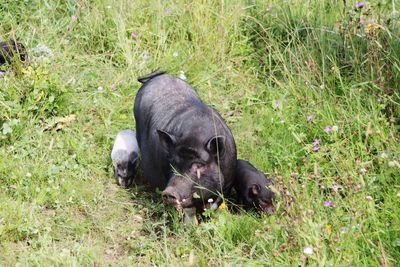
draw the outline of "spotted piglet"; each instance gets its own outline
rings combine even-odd
[[[114,142],[113,148],[111,154],[111,158],[113,163],[115,176],[117,181],[117,184],[125,188],[127,188],[131,186],[134,180],[137,162],[139,151],[139,149],[136,137],[136,133],[130,130],[123,130],[118,133]]]

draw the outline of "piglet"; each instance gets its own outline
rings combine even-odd
[[[266,178],[264,174],[259,171],[251,164],[247,161],[243,160],[238,160],[236,166],[235,183],[235,187],[238,197],[240,203],[246,208],[255,208],[256,210],[270,214],[273,212],[273,206],[272,201],[275,195],[267,186],[272,182]]]
[[[115,140],[111,154],[111,158],[113,163],[115,176],[117,181],[117,184],[125,188],[131,186],[134,180],[135,172],[139,151],[139,149],[136,137],[136,133],[130,130],[123,130],[118,133]]]
[[[26,57],[26,51],[24,46],[20,43],[16,42],[17,41],[10,39],[12,40],[6,41],[0,41],[0,66],[6,63],[14,62],[12,61],[15,60],[25,61]]]

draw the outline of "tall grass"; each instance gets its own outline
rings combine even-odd
[[[0,77],[0,254],[1,265],[148,265],[241,265],[396,266],[400,253],[399,115],[400,57],[399,12],[393,13],[392,1],[368,1],[363,8],[355,8],[355,2],[341,1],[131,1],[43,1],[8,2],[0,3],[0,39],[15,38],[27,47],[30,60],[19,68],[1,67],[5,74]],[[109,154],[114,136],[120,129],[135,128],[132,113],[133,99],[138,88],[137,77],[156,68],[166,69],[174,75],[184,74],[205,102],[217,108],[233,131],[238,148],[239,157],[249,160],[261,170],[276,178],[276,213],[269,216],[231,210],[206,211],[198,227],[183,226],[179,212],[161,205],[159,195],[149,192],[143,184],[126,191],[117,187],[112,176]],[[37,50],[45,45],[52,53]]]

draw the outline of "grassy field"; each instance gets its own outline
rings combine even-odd
[[[138,265],[179,266],[399,266],[400,252],[400,3],[389,0],[357,2],[332,0],[310,1],[222,1],[66,0],[39,0],[9,1],[0,1],[0,39],[16,38],[27,47],[29,62],[3,68],[0,79],[0,266],[133,266]],[[226,209],[206,213],[197,227],[182,225],[178,212],[161,204],[159,195],[149,192],[143,184],[128,190],[118,188],[113,177],[110,156],[114,136],[120,129],[135,128],[132,112],[134,97],[140,85],[135,78],[157,68],[164,69],[175,75],[185,76],[205,102],[217,109],[232,129],[238,148],[238,157],[250,161],[261,170],[276,178],[276,211],[272,216],[233,211],[229,202]]]

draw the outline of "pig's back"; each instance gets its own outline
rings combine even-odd
[[[127,151],[128,153],[135,152],[137,153],[139,149],[138,144],[136,138],[136,133],[130,130],[123,130],[118,133],[114,142],[112,153],[119,150]]]
[[[166,119],[173,117],[194,104],[192,103],[201,103],[201,102],[196,92],[184,81],[169,75],[166,74],[158,76],[145,83],[140,89],[135,100],[135,118],[138,112],[141,112],[140,116],[146,121],[150,121],[157,126],[161,123]]]

